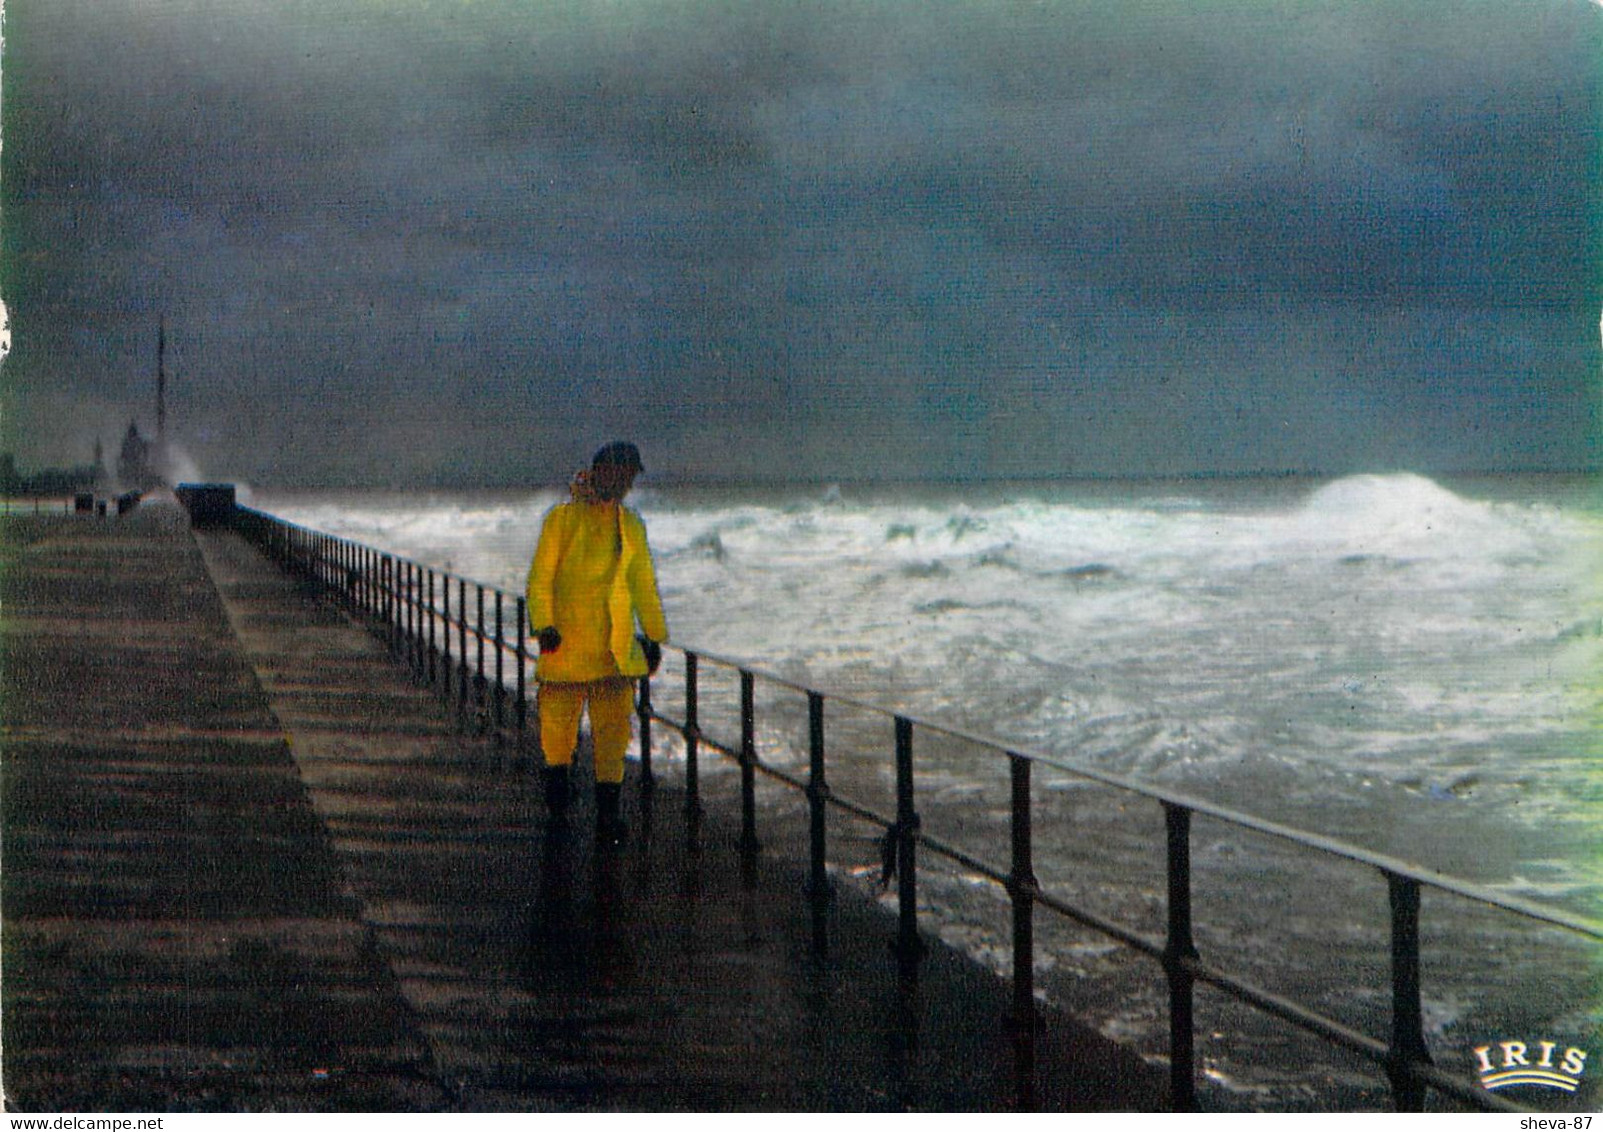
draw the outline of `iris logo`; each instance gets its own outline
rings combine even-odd
[[[1481,1082],[1488,1091],[1520,1085],[1531,1085],[1575,1092],[1584,1071],[1587,1051],[1573,1047],[1566,1048],[1561,1056],[1555,1061],[1558,1044],[1550,1041],[1539,1041],[1532,1046],[1520,1041],[1501,1041],[1495,1044],[1475,1048]]]

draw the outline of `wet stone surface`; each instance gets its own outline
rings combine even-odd
[[[192,539],[177,509],[152,507],[111,520],[75,516],[9,519],[0,524],[0,704],[0,817],[6,866],[0,899],[5,1097],[9,1111],[167,1110],[182,1111],[364,1110],[438,1107],[443,1101],[412,1019],[351,900],[278,723],[239,647]]]
[[[3,740],[5,1089],[12,1110],[1009,1110],[1019,1102],[1006,984],[938,944],[915,966],[892,955],[893,918],[846,888],[818,909],[803,895],[801,866],[776,852],[741,861],[737,815],[714,808],[691,824],[671,777],[651,792],[626,782],[624,843],[598,845],[582,755],[575,809],[565,825],[549,826],[526,759],[449,716],[440,694],[417,685],[363,624],[280,573],[231,532],[188,532],[176,510],[149,507],[119,519],[3,524]],[[1036,1102],[1047,1108],[1159,1109],[1167,1102],[1164,1074],[1062,1017],[1040,1029]],[[62,688],[80,693],[57,711]]]

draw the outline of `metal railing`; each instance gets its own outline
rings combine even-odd
[[[1490,890],[1407,862],[1117,775],[803,685],[700,650],[679,648],[684,660],[684,718],[674,719],[654,707],[651,680],[640,680],[637,702],[642,778],[653,782],[653,723],[665,724],[684,738],[683,781],[687,812],[700,814],[700,751],[704,747],[739,763],[742,853],[758,851],[755,780],[758,773],[804,794],[809,812],[808,893],[817,901],[828,900],[828,811],[833,808],[885,830],[889,872],[897,880],[896,954],[913,962],[924,949],[917,916],[919,850],[934,852],[1005,888],[1011,905],[1012,1027],[1020,1107],[1031,1107],[1036,1070],[1035,911],[1039,907],[1092,929],[1158,962],[1168,984],[1171,1106],[1182,1112],[1196,1107],[1194,988],[1201,983],[1382,1067],[1399,1111],[1422,1111],[1430,1088],[1479,1110],[1534,1112],[1487,1090],[1479,1081],[1444,1071],[1433,1064],[1424,1031],[1420,943],[1421,891],[1429,889],[1601,942],[1603,923]],[[1371,869],[1387,887],[1390,937],[1390,1031],[1382,1040],[1204,960],[1193,935],[1191,825],[1198,815]],[[436,686],[467,727],[510,743],[528,757],[527,671],[530,655],[524,600],[415,562],[242,507],[235,526],[291,574],[313,581],[368,618],[417,679]],[[1158,939],[1044,889],[1035,877],[1032,781],[1040,766],[1137,796],[1160,807],[1165,825],[1166,932]],[[914,732],[960,740],[1005,757],[1010,773],[1010,861],[1000,866],[921,830],[913,763]],[[827,779],[826,704],[867,712],[893,720],[895,813],[884,814],[833,791]],[[805,778],[761,760],[756,744],[756,681],[806,696],[809,766]],[[700,726],[702,664],[734,670],[741,686],[739,745],[718,742]],[[505,611],[510,604],[516,632],[508,639]]]
[[[350,611],[367,619],[397,660],[405,664],[416,681],[437,688],[448,709],[465,729],[511,745],[521,758],[527,752],[529,647],[525,601],[479,583],[350,540],[305,528],[247,507],[235,507],[233,526],[288,573],[336,596]]]

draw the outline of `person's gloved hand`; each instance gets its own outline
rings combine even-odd
[[[562,638],[555,626],[548,626],[535,631],[535,637],[538,643],[539,652],[543,654],[556,651],[561,645]]]
[[[659,643],[641,634],[636,636],[642,649],[648,668],[648,675],[654,675],[660,666],[662,651]]]

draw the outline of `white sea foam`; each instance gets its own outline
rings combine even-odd
[[[1157,491],[1077,497],[1071,491],[988,499],[942,496],[647,491],[636,500],[649,525],[675,639],[863,698],[893,700],[906,710],[955,713],[963,726],[1076,754],[1083,719],[1098,718],[1101,755],[1124,771],[1183,763],[1202,787],[1234,802],[1243,784],[1206,778],[1209,765],[1237,766],[1262,745],[1303,764],[1374,767],[1391,750],[1418,761],[1427,740],[1446,762],[1462,747],[1518,733],[1574,741],[1576,701],[1593,694],[1587,666],[1603,653],[1603,586],[1584,553],[1599,540],[1598,516],[1542,503],[1478,501],[1417,475],[1360,476],[1335,481],[1299,495],[1215,494],[1207,498]],[[518,593],[542,516],[558,492],[265,498],[264,506],[318,529],[332,530]]]

